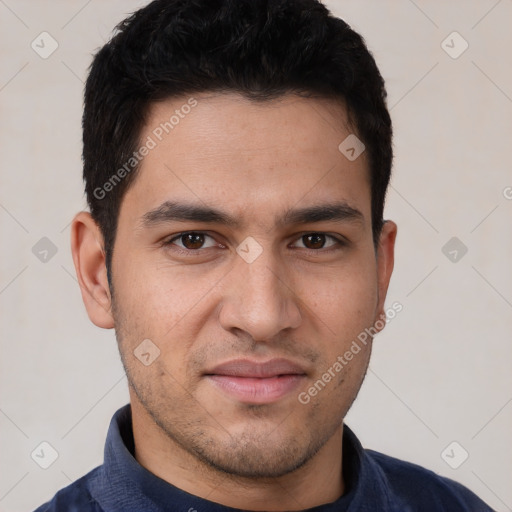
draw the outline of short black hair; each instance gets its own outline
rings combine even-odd
[[[112,39],[97,52],[91,65],[85,88],[83,123],[83,174],[87,199],[92,216],[102,232],[109,280],[119,211],[123,195],[135,178],[138,166],[133,154],[140,146],[140,135],[151,105],[157,101],[204,92],[237,92],[254,101],[272,100],[288,93],[342,100],[346,106],[351,124],[366,147],[370,174],[373,237],[376,245],[382,228],[384,203],[392,167],[392,124],[386,104],[386,93],[384,81],[362,37],[317,0],[155,0],[131,15],[118,25]]]

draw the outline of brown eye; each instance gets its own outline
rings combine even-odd
[[[323,248],[326,242],[326,236],[322,234],[318,233],[311,233],[313,234],[304,235],[302,238],[304,245],[309,249],[319,249]]]
[[[187,233],[182,235],[181,235],[180,239],[182,244],[186,249],[195,250],[200,249],[204,245],[205,241],[205,235],[200,233]]]
[[[313,232],[301,236],[295,243],[295,247],[319,251],[323,249],[325,253],[329,250],[341,249],[345,244],[343,241],[331,235],[319,232]]]
[[[191,231],[178,234],[171,239],[162,243],[168,250],[175,251],[181,255],[198,256],[202,256],[206,250],[216,248],[221,249],[225,249],[225,246],[221,244],[212,236],[204,232],[193,232]]]

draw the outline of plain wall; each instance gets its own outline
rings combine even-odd
[[[400,302],[404,308],[376,339],[370,369],[359,396],[346,421],[357,433],[364,445],[422,465],[465,484],[498,511],[512,510],[512,371],[512,237],[512,148],[511,1],[331,0],[327,4],[365,37],[387,82],[391,114],[394,121],[396,161],[385,215],[399,223],[395,270],[387,303]],[[133,0],[49,1],[6,0],[0,3],[0,169],[1,173],[0,204],[1,253],[0,266],[1,356],[0,433],[0,511],[29,511],[102,462],[105,436],[112,414],[129,399],[113,331],[103,331],[90,323],[82,303],[69,248],[69,224],[75,212],[85,208],[81,171],[81,123],[83,82],[94,51],[106,42],[115,24],[146,2]],[[30,454],[45,440],[58,451],[58,459],[46,471],[35,463]],[[30,47],[34,39],[42,52],[40,32],[49,32],[60,46],[46,60]],[[455,470],[440,455],[455,440],[458,444],[447,449],[453,466],[466,450],[470,457]],[[468,249],[462,257],[461,245],[442,247],[454,236]],[[43,263],[32,250],[39,241],[35,251],[51,250]],[[470,46],[457,58],[465,42],[451,32],[456,31]]]

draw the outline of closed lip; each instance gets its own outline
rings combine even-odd
[[[241,378],[268,378],[286,375],[306,375],[305,369],[293,362],[283,358],[276,358],[264,362],[247,359],[234,359],[221,364],[205,372],[205,375],[212,376],[212,375],[238,377]]]
[[[216,366],[204,374],[205,378],[209,380],[211,384],[235,401],[244,404],[270,404],[275,403],[288,396],[298,387],[306,376],[306,372],[300,365],[286,359],[276,358],[262,362],[248,359],[235,359]]]

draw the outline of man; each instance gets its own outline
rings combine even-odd
[[[114,38],[96,54],[86,85],[84,116],[84,178],[91,213],[79,212],[72,225],[72,251],[83,299],[91,321],[102,328],[114,328],[130,387],[130,404],[114,414],[107,439],[104,464],[62,491],[37,511],[225,511],[229,510],[408,511],[483,511],[491,509],[463,486],[414,465],[363,448],[343,420],[359,390],[369,362],[373,335],[384,327],[386,291],[392,273],[396,224],[383,220],[384,200],[392,166],[391,123],[386,106],[384,82],[362,38],[315,0],[155,0],[121,23]]]

